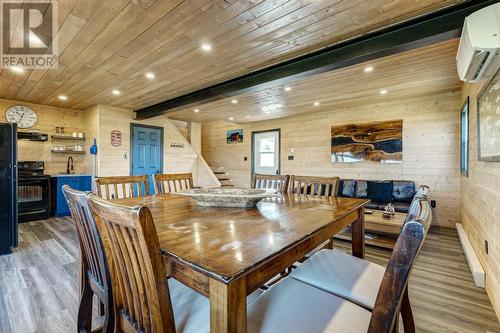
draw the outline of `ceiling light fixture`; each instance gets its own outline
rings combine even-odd
[[[145,74],[146,78],[150,79],[154,79],[155,78],[155,74],[151,72],[149,72]]]
[[[250,115],[246,115],[246,116],[244,117],[248,119],[252,117]]]
[[[14,66],[15,67],[11,67],[11,70],[17,73],[23,73],[25,72],[23,68],[22,67]]]
[[[383,90],[380,90],[380,95],[386,95],[388,92],[389,91],[385,89],[381,89]]]
[[[230,102],[233,104],[237,104],[238,102],[238,100],[234,99]]]
[[[201,48],[205,51],[210,51],[212,48],[213,47],[209,44],[206,43],[202,44]]]
[[[67,96],[63,95],[59,95],[58,98],[59,100],[66,101],[68,99]]]
[[[367,73],[372,72],[374,68],[372,66],[368,66],[364,68],[364,72]]]
[[[287,91],[291,91],[293,89],[289,86],[287,86],[283,88],[285,89],[283,90]]]
[[[233,121],[234,119],[234,117],[229,117],[229,119],[228,117],[229,121]]]
[[[313,104],[315,105],[313,106],[319,106],[320,104],[320,102],[319,101],[315,101]]]
[[[196,113],[199,113],[200,110],[197,108],[196,107],[193,111]]]
[[[118,89],[113,89],[112,92],[113,95],[117,96],[121,94],[121,91],[117,90]]]

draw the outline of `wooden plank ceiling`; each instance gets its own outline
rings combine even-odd
[[[3,68],[0,73],[0,98],[4,98],[70,108],[85,109],[96,104],[106,104],[135,109],[143,107],[223,81],[298,56],[370,31],[463,1],[461,0],[215,0],[59,0],[59,67],[49,70],[36,69],[18,73]],[[213,48],[205,52],[201,46],[206,43]],[[155,79],[148,79],[145,74],[154,73]],[[113,88],[119,90],[122,94],[112,95]],[[58,100],[59,95],[67,96],[67,101]]]
[[[228,121],[240,123],[285,117],[304,113],[338,109],[360,105],[373,104],[404,98],[457,90],[463,85],[457,75],[455,58],[459,40],[456,39],[390,56],[371,62],[340,69],[304,79],[286,86],[278,86],[260,91],[201,105],[196,108],[186,108],[168,113],[169,118],[190,121]],[[371,68],[369,72],[364,71]]]

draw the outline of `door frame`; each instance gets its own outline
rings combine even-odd
[[[134,153],[133,155],[134,150],[133,148],[134,132],[134,128],[138,127],[154,129],[159,129],[160,131],[160,169],[163,174],[164,147],[164,127],[148,125],[144,125],[139,123],[132,123],[131,121],[130,126],[130,139],[129,170],[129,175],[132,176],[133,172],[133,159]]]
[[[280,176],[281,174],[281,130],[280,128],[276,128],[274,129],[262,130],[256,131],[252,131],[251,134],[251,173],[250,178],[251,176],[251,182],[255,173],[254,166],[254,162],[255,158],[254,154],[255,138],[254,140],[255,134],[259,134],[269,132],[278,132],[279,143],[278,144],[278,169]]]

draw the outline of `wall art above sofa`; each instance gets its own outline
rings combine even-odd
[[[369,161],[387,163],[402,163],[402,151],[403,147],[402,138],[403,120],[388,121],[359,124],[351,124],[331,127],[331,162],[356,162],[365,160]]]

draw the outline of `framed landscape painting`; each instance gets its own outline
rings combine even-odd
[[[402,136],[403,120],[395,120],[389,121],[360,124],[353,124],[338,126],[332,126],[331,131],[331,162],[350,162],[369,161],[385,163],[402,163]]]
[[[478,110],[477,118],[478,122],[477,131],[478,129],[478,138],[477,142],[478,146],[478,159],[484,161],[500,161],[500,71],[498,71],[491,80],[484,88],[478,96],[477,106]]]
[[[227,143],[239,143],[243,142],[243,129],[238,129],[236,130],[228,130],[227,133]]]

